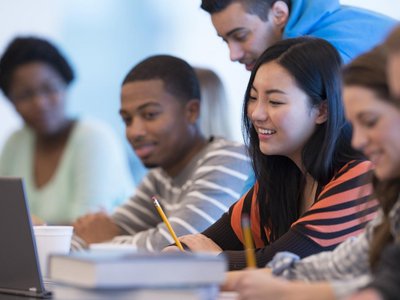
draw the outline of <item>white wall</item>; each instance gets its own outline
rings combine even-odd
[[[240,65],[229,61],[227,46],[217,37],[207,14],[199,8],[200,1],[186,0],[87,0],[83,1],[73,0],[13,0],[0,3],[0,53],[13,37],[18,34],[38,34],[53,39],[65,52],[73,63],[79,77],[71,90],[69,110],[72,114],[91,115],[102,119],[109,123],[123,136],[123,129],[117,113],[119,105],[119,86],[124,75],[135,63],[150,55],[164,53],[180,56],[195,65],[213,68],[221,76],[227,87],[230,104],[230,112],[233,128],[239,141],[241,139],[240,126],[241,103],[249,73]],[[364,7],[381,12],[400,19],[400,0],[343,0],[342,3]],[[20,125],[20,121],[6,101],[0,97],[0,149],[9,133]]]

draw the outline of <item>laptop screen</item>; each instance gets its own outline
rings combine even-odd
[[[2,241],[0,249],[0,292],[9,293],[34,297],[50,297],[50,293],[46,292],[44,288],[37,256],[35,241],[31,224],[29,210],[26,201],[22,179],[18,178],[10,178],[0,177],[0,237]]]

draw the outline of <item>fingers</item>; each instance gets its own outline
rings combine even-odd
[[[221,287],[221,290],[226,291],[234,291],[237,284],[237,282],[242,274],[243,274],[243,271],[229,271],[231,272],[227,272],[226,275],[225,281]]]
[[[163,248],[161,252],[170,253],[182,252],[181,251],[177,246],[168,246],[164,248],[164,250]]]
[[[32,225],[36,226],[41,225],[46,225],[45,221],[35,215],[31,215],[31,217]]]

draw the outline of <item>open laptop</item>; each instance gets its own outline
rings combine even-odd
[[[18,295],[39,298],[51,298],[51,292],[45,290],[41,274],[34,236],[32,227],[22,179],[18,178],[10,178],[0,177],[0,238],[2,242],[0,248],[0,293]]]

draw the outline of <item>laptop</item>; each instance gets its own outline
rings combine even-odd
[[[41,274],[33,230],[31,224],[30,215],[25,195],[23,182],[21,178],[0,177],[0,238],[2,242],[0,248],[0,293],[39,298],[51,298],[53,293],[46,291]]]

